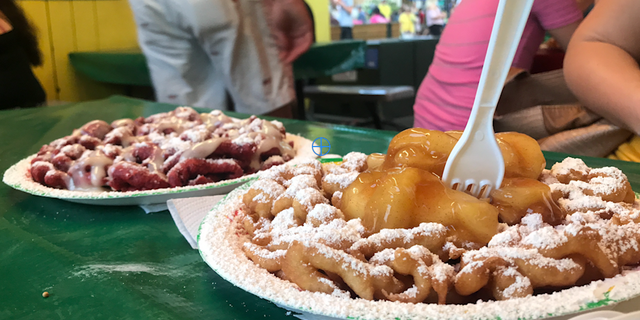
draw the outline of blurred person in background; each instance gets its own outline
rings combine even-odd
[[[360,25],[368,23],[367,18],[360,5],[354,7],[351,13],[351,16],[353,20],[354,24]]]
[[[399,17],[398,21],[400,25],[400,29],[401,37],[405,38],[409,38],[414,36],[416,32],[415,28],[415,24],[417,20],[416,16],[408,5],[402,5],[402,12]]]
[[[382,15],[377,7],[375,7],[372,11],[371,18],[370,16],[369,23],[372,24],[385,23],[383,24],[389,23],[389,20]]]
[[[391,17],[388,19],[392,22],[399,22],[399,17],[401,13],[401,10],[396,10],[391,13]]]
[[[419,23],[424,34],[425,31],[424,30],[426,26],[426,14],[424,8],[420,8],[417,15],[418,17]]]
[[[465,129],[473,104],[484,62],[499,0],[463,0],[456,8],[441,36],[430,68],[417,93],[414,108],[414,126],[443,131]],[[525,74],[530,68],[537,51],[544,38],[547,31],[555,38],[562,48],[566,48],[572,35],[582,20],[582,13],[578,8],[575,0],[535,0],[512,64],[508,79],[518,79],[513,85],[506,86],[496,110],[496,115],[513,111],[508,108],[520,108],[531,102],[534,107],[541,100],[549,99],[549,94],[556,92],[563,99],[575,99],[567,89],[561,71],[548,75],[543,79],[533,79]],[[532,82],[548,90],[528,90],[527,85]],[[551,88],[543,86],[550,81],[554,84]],[[515,87],[512,91],[508,90],[508,86]],[[528,92],[529,97],[522,96]],[[517,102],[511,104],[504,101]]]
[[[341,29],[340,39],[343,40],[353,39],[353,19],[351,15],[353,8],[353,0],[332,0],[333,6],[337,9],[337,14],[336,18],[338,22]]]
[[[198,1],[194,0],[130,0],[138,29],[138,40],[147,61],[158,101],[168,103],[215,109],[226,109],[225,91],[229,93],[233,101],[235,111],[250,114],[261,114],[290,118],[295,100],[292,66],[292,61],[307,50],[313,41],[313,27],[306,7],[302,0],[266,0],[262,1],[242,0],[235,1],[219,0]]]
[[[386,0],[382,0],[378,5],[377,7],[380,13],[381,14],[388,20],[392,19],[391,18],[392,13],[392,9],[390,5],[388,4]]]
[[[27,19],[24,13],[14,0],[0,0],[0,109],[7,109],[19,107],[32,107],[43,105],[46,100],[46,95],[41,85],[30,68],[42,65],[43,59],[38,44],[36,31]]]
[[[427,2],[426,19],[426,25],[429,30],[429,34],[435,36],[440,36],[442,33],[447,15],[444,11],[443,13],[435,0],[431,0]]]

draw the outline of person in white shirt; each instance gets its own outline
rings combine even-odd
[[[351,16],[353,9],[353,0],[332,0],[332,2],[337,11],[336,19],[340,25],[341,31],[340,40],[348,39],[353,39],[353,19]]]
[[[295,95],[291,62],[310,47],[313,40],[311,20],[303,0],[137,0],[129,0],[136,20],[139,43],[146,57],[155,91],[157,101],[169,103],[224,110],[226,106],[225,91],[232,97],[235,111],[251,114],[266,114],[290,118]]]
[[[426,18],[426,25],[429,30],[429,34],[436,36],[440,36],[442,32],[445,23],[444,19],[446,18],[446,13],[442,12],[435,1],[430,1],[427,3]]]

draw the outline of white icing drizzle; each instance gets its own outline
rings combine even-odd
[[[222,143],[230,140],[226,138],[212,138],[199,143],[195,144],[188,149],[184,151],[181,156],[180,161],[190,158],[205,158],[214,152],[220,145]]]
[[[38,160],[56,163],[56,166],[65,170],[68,160],[61,157],[54,159],[55,154],[64,154],[73,160],[68,166],[74,169],[68,173],[72,178],[70,184],[72,190],[103,191],[101,183],[108,182],[106,166],[123,161],[137,163],[141,160],[134,156],[137,147],[153,148],[145,151],[153,153],[140,163],[149,169],[149,173],[157,173],[164,177],[164,170],[168,170],[181,161],[192,158],[205,159],[219,148],[221,144],[229,142],[234,144],[233,148],[242,148],[240,158],[233,154],[219,154],[222,159],[236,158],[240,163],[245,174],[251,174],[269,166],[277,166],[294,158],[295,152],[288,142],[282,124],[259,119],[254,116],[243,120],[229,117],[217,110],[202,115],[190,107],[178,107],[174,111],[152,115],[142,120],[122,119],[113,121],[110,125],[101,120],[92,121],[73,131],[72,135],[55,140],[43,149],[42,154],[38,155]],[[85,151],[83,145],[96,150],[91,156],[83,155],[81,159],[76,159]],[[274,148],[279,149],[268,157],[261,154]],[[245,167],[248,160],[252,160],[250,168]],[[80,168],[90,166],[90,173]],[[60,165],[55,161],[66,161]],[[92,137],[86,134],[97,135]],[[250,154],[252,158],[246,159]],[[52,170],[58,170],[55,166]]]
[[[108,157],[101,151],[93,151],[87,150],[71,167],[68,172],[73,182],[69,187],[70,190],[100,190],[104,185],[104,180],[107,175],[106,167],[112,164],[113,160]],[[90,169],[87,171],[87,166]]]

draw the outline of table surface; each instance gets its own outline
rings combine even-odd
[[[127,85],[152,86],[145,57],[139,49],[124,49],[112,51],[73,52],[69,54],[69,60],[75,70],[95,81]],[[358,40],[313,44],[310,49],[297,59],[293,64],[294,75],[296,79],[308,79],[331,75],[364,67],[365,61],[366,42]]]
[[[221,278],[206,265],[178,231],[168,211],[146,214],[138,207],[109,207],[85,205],[29,195],[0,184],[0,283],[0,319],[99,319],[108,318],[131,319],[275,319],[292,318],[285,310],[236,288]],[[0,111],[0,169],[3,173],[9,166],[38,150],[40,146],[65,135],[90,120],[99,119],[110,121],[124,117],[133,118],[172,110],[176,106],[118,97],[113,97],[105,100],[34,109]],[[322,136],[332,143],[331,153],[344,154],[350,151],[384,152],[395,132],[372,130],[292,120],[283,120],[288,132],[297,133],[312,140]],[[636,164],[605,159],[584,157],[589,166],[615,165],[628,175],[636,190],[640,189],[640,167]],[[557,153],[545,153],[549,166],[568,155]],[[45,299],[41,296],[45,290],[51,295]]]

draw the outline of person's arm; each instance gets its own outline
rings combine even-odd
[[[594,5],[594,0],[576,0],[578,7],[582,12],[585,12],[593,3]]]
[[[583,19],[583,14],[580,10],[576,0],[535,0],[531,11],[531,15],[543,29],[550,33],[562,49],[566,51],[569,42],[573,34]]]
[[[270,0],[271,8],[269,15],[273,25],[272,32],[282,60],[287,63],[292,62],[309,49],[313,42],[313,36],[314,29],[311,18],[303,0]]]
[[[640,23],[637,19],[640,15],[640,0],[610,0],[599,2],[578,29],[570,43],[564,63],[564,72],[567,83],[573,92],[585,106],[616,124],[634,131],[636,134],[640,133],[640,68],[638,64],[640,57]]]
[[[4,14],[0,10],[0,34],[6,33],[12,30],[13,28]]]
[[[334,3],[335,4],[338,6],[342,7],[347,13],[351,14],[353,7],[351,6],[346,5],[342,0],[335,0]]]
[[[514,79],[519,75],[524,72],[528,72],[526,70],[521,68],[511,66],[509,70],[504,84],[506,85],[506,84]]]
[[[551,35],[564,51],[566,51],[568,47],[570,41],[573,35],[579,26],[582,20],[580,20],[562,27],[554,29],[548,31]]]

